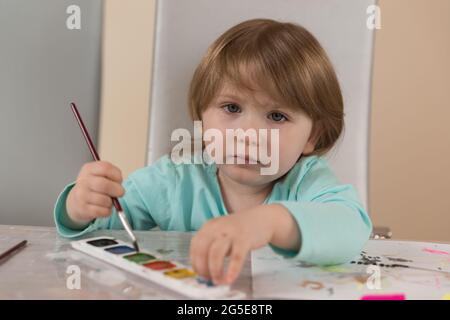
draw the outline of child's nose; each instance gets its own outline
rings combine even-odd
[[[245,130],[251,129],[256,131],[257,132],[261,129],[268,129],[264,126],[266,125],[264,119],[259,119],[262,118],[258,115],[254,115],[250,114],[243,119],[242,120],[241,124],[240,124],[242,129]]]

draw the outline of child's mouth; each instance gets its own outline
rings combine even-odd
[[[230,155],[226,157],[228,158],[227,159],[226,163],[229,164],[238,164],[255,165],[259,165],[260,163],[257,159],[248,155]]]

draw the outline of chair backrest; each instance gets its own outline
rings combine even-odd
[[[315,35],[330,56],[338,76],[344,96],[346,122],[344,136],[326,157],[342,182],[355,185],[363,203],[367,209],[368,171],[368,149],[371,71],[373,46],[373,31],[366,26],[368,6],[375,4],[376,0],[286,0],[282,1],[268,0],[231,0],[227,1],[195,0],[186,1],[170,0],[158,0],[157,4],[155,44],[151,100],[148,163],[151,163],[164,154],[170,151],[170,138],[172,130],[176,128],[193,128],[187,112],[187,92],[193,72],[209,44],[230,27],[245,20],[255,18],[269,18],[289,22],[295,22],[305,27]]]
[[[93,140],[97,142],[97,136],[100,90],[100,59],[102,16],[102,0],[80,0],[1,0],[0,9],[0,194],[0,224],[42,225],[47,226],[53,225],[53,207],[58,195],[66,184],[74,180],[83,163],[92,159],[69,105],[71,101],[76,102],[85,122],[91,133]],[[66,22],[73,11],[66,11],[70,5],[77,5],[81,10],[81,29],[67,29]]]

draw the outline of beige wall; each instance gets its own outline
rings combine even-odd
[[[412,239],[450,241],[450,79],[450,0],[381,0],[382,28],[376,35],[373,88],[371,166],[370,177],[370,206],[373,219],[376,224],[388,225],[392,228],[395,237]]]
[[[386,225],[392,228],[395,238],[450,241],[450,127],[447,123],[450,116],[450,0],[381,0],[382,29],[377,32],[374,65],[370,171],[370,212],[376,225]],[[151,53],[154,22],[154,1],[136,0],[127,2],[119,0],[106,0],[102,105],[102,117],[100,131],[100,152],[102,157],[120,166],[125,176],[145,164],[147,148]]]
[[[104,31],[103,42],[101,115],[99,135],[99,151],[101,159],[110,161],[121,168],[125,177],[131,172],[145,165],[146,161],[149,114],[149,97],[151,81],[151,70],[154,28],[155,1],[143,0],[124,1],[120,0],[106,0],[104,8]]]

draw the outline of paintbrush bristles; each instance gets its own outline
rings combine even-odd
[[[119,210],[120,211],[117,211],[118,216],[122,223],[125,229],[132,241],[133,241],[134,247],[138,249],[137,243],[137,239],[134,234],[126,216],[124,212]]]
[[[133,241],[133,245],[135,250],[137,251],[135,252],[139,252],[140,251],[139,248],[137,241]]]

